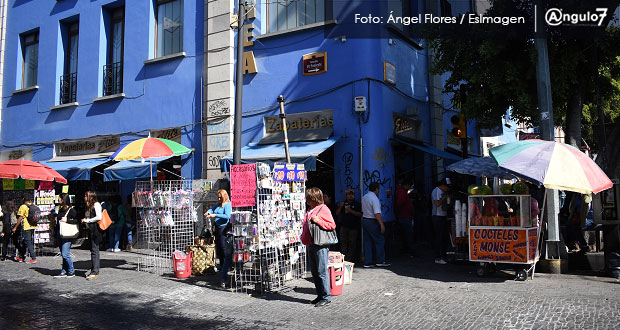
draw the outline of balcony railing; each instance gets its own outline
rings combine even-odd
[[[60,104],[65,104],[69,103],[76,102],[77,80],[77,73],[75,72],[60,76]]]
[[[122,62],[118,62],[109,64],[103,66],[103,95],[106,96],[118,94],[122,93],[123,69]]]

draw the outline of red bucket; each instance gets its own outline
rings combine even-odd
[[[331,296],[336,296],[341,295],[344,283],[344,263],[338,263],[336,264],[332,264],[328,266],[329,271],[330,285],[330,290]]]
[[[188,278],[191,276],[192,264],[192,257],[193,253],[186,254],[181,251],[175,251],[173,254],[173,258],[174,276],[177,278]]]

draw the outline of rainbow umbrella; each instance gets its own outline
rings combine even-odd
[[[490,149],[490,154],[501,168],[518,176],[523,177],[546,188],[573,191],[584,194],[597,193],[612,187],[612,182],[594,161],[578,149],[572,146],[554,141],[534,140],[524,140],[501,145]]]
[[[130,143],[116,151],[110,158],[117,161],[140,159],[146,159],[158,157],[175,156],[191,153],[191,150],[184,146],[176,142],[165,139],[148,137],[146,138],[139,139]]]

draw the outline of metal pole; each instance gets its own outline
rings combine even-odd
[[[277,101],[279,103],[280,111],[279,117],[280,117],[282,125],[282,129],[284,138],[285,154],[287,163],[291,163],[289,148],[289,144],[287,132],[286,114],[284,110],[284,102],[285,100],[282,94],[278,96]]]
[[[242,126],[242,103],[243,81],[243,55],[244,49],[243,34],[243,25],[245,12],[243,0],[239,0],[238,6],[237,31],[237,49],[236,62],[235,93],[234,124],[233,147],[233,165],[241,165],[241,148]]]
[[[555,141],[552,99],[546,32],[546,25],[544,21],[544,11],[543,0],[536,0],[537,9],[537,30],[534,41],[537,54],[536,71],[537,85],[538,103],[541,114],[540,123],[541,138],[545,140]],[[558,255],[547,255],[547,259],[560,259],[559,250],[560,239],[559,232],[558,211],[559,205],[558,190],[549,188],[546,192],[549,202],[546,206],[548,217],[548,228],[547,251],[551,253],[556,252]]]

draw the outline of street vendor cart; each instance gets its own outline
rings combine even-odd
[[[536,263],[539,259],[538,240],[540,234],[537,219],[532,216],[530,208],[530,195],[470,195],[468,199],[469,257],[470,261],[479,263],[477,271],[477,276],[483,276],[488,273],[495,271],[497,263],[521,265],[516,267],[516,280],[525,281],[530,274],[533,279]]]

